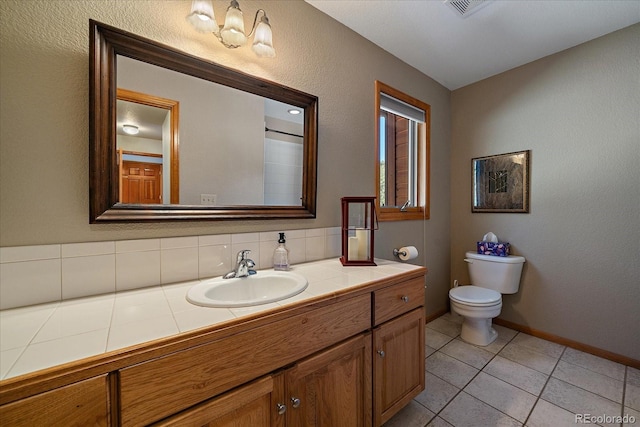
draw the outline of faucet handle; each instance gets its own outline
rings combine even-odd
[[[240,250],[237,254],[237,260],[238,264],[239,262],[244,260],[247,259],[248,255],[251,251],[252,250],[245,249],[244,250]]]

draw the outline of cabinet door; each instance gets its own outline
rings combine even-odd
[[[157,423],[154,426],[173,426],[248,427],[284,427],[284,414],[278,414],[278,404],[283,403],[284,385],[284,379],[282,373],[260,379],[219,396]]]
[[[356,337],[328,349],[298,363],[292,368],[286,371],[285,376],[287,407],[287,427],[309,427],[313,426],[334,427],[371,426],[371,334],[367,333]]]
[[[422,306],[402,316],[387,322],[373,330],[373,348],[374,426],[380,426],[389,419],[424,389],[425,383],[424,312]]]

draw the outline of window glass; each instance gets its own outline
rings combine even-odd
[[[428,165],[430,108],[428,104],[419,101],[382,83],[376,81],[376,107],[378,112],[377,129],[376,160],[377,164],[376,185],[380,220],[394,220],[428,218]]]

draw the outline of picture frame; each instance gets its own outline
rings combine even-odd
[[[472,158],[472,213],[529,213],[530,207],[529,183],[530,159],[530,150],[521,151],[475,158]]]

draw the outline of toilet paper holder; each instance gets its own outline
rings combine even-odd
[[[407,252],[406,251],[402,251],[398,249],[394,248],[393,251],[393,255],[396,256],[402,255],[403,256],[407,256]]]
[[[418,254],[418,249],[414,246],[404,246],[399,248],[393,249],[393,254],[397,257],[402,261],[408,261],[417,258]]]

